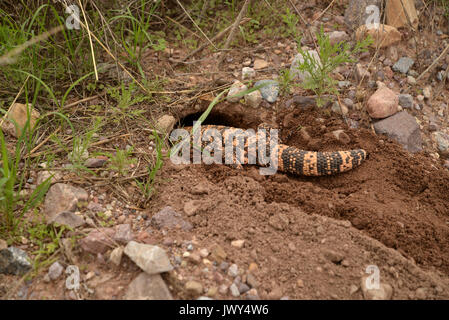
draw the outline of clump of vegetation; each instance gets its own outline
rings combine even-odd
[[[22,158],[22,149],[30,151],[33,134],[29,128],[30,118],[28,114],[28,119],[15,146],[14,154],[10,154],[2,130],[0,129],[0,218],[0,235],[7,235],[13,238],[17,234],[20,227],[23,222],[22,218],[27,211],[31,210],[37,206],[43,198],[50,185],[49,179],[37,186],[30,196],[23,194],[26,177],[26,170],[30,164],[29,160]],[[25,166],[19,169],[21,162]]]
[[[300,85],[304,89],[313,91],[317,96],[317,105],[322,106],[325,102],[324,95],[331,94],[338,94],[338,90],[336,86],[337,81],[331,77],[332,72],[339,66],[345,63],[351,63],[355,62],[354,55],[367,51],[368,46],[372,43],[372,39],[368,38],[362,41],[357,42],[353,49],[348,42],[342,42],[331,45],[329,36],[324,33],[322,28],[317,35],[317,42],[319,49],[319,55],[320,59],[318,62],[311,53],[301,48],[300,41],[298,44],[298,52],[303,56],[303,62],[298,64],[297,69],[302,72],[306,72],[310,73]]]

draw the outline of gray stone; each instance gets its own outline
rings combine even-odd
[[[351,82],[349,81],[339,81],[338,84],[339,88],[343,89],[346,88],[350,87],[351,86]]]
[[[343,100],[343,104],[345,104],[348,108],[352,108],[354,105],[354,104],[353,100],[349,99],[350,98],[346,98],[344,99]]]
[[[405,110],[387,118],[379,121],[374,124],[375,131],[379,134],[383,134],[387,135],[390,139],[394,140],[401,144],[405,149],[413,153],[418,152],[422,150],[422,139],[421,135],[420,128],[414,117],[409,114]]]
[[[414,77],[409,75],[408,77],[407,75],[407,83],[411,85],[416,85],[417,82],[415,78]]]
[[[449,74],[445,74],[447,73],[443,70],[442,70],[438,72],[437,75],[437,79],[438,81],[442,81],[444,80],[446,79],[444,78],[449,79]]]
[[[174,300],[167,286],[162,278],[159,274],[155,274],[151,275],[144,272],[142,272],[130,283],[126,292],[123,299],[130,300]]]
[[[366,12],[368,6],[373,5],[377,6],[380,11],[382,0],[350,0],[347,8],[345,12],[345,21],[351,28],[356,29],[360,26],[364,25],[368,22],[374,23],[374,21],[368,21],[368,19],[372,13],[372,11]]]
[[[12,246],[2,250],[0,250],[0,273],[7,274],[22,275],[26,273],[31,270],[32,266],[26,253],[22,250],[18,248]]]
[[[408,57],[401,57],[393,66],[393,70],[401,73],[406,74],[413,65],[414,64],[414,60]]]
[[[441,155],[445,156],[449,155],[449,135],[445,133],[438,131],[433,133],[434,138],[437,143],[438,149],[441,154]]]
[[[104,165],[107,161],[108,160],[107,157],[105,157],[99,156],[101,157],[94,158],[90,158],[85,161],[84,165],[88,168],[99,168],[104,166]]]
[[[155,227],[159,229],[165,229],[180,228],[187,231],[192,229],[194,227],[190,223],[184,220],[180,214],[171,208],[172,207],[167,206],[158,212],[151,218],[150,223]]]
[[[236,103],[237,102],[242,98],[243,98],[243,93],[241,96],[237,96],[247,90],[248,90],[247,86],[240,82],[241,81],[236,80],[231,87],[229,91],[227,96],[227,100],[230,102]]]
[[[255,83],[255,86],[264,86],[259,89],[263,99],[267,100],[268,102],[273,103],[277,100],[279,92],[279,84],[277,81],[271,80],[260,80]]]
[[[413,96],[412,96],[409,94],[399,94],[399,105],[403,107],[408,109],[413,107]]]
[[[68,212],[72,212],[76,211],[77,207],[80,202],[87,202],[88,198],[87,192],[83,189],[75,187],[65,184],[61,183],[57,183],[50,187],[46,196],[44,204],[44,211],[46,216],[47,222],[51,222],[61,213],[66,211]]]
[[[254,108],[258,108],[263,98],[261,93],[260,90],[257,90],[245,95],[245,103],[249,105],[250,107]]]
[[[115,233],[114,234],[113,239],[119,243],[125,245],[129,242],[133,240],[133,236],[131,226],[130,224],[119,224],[121,225],[116,225],[114,228]]]
[[[141,244],[134,241],[130,241],[125,247],[124,252],[130,259],[144,271],[149,274],[156,274],[173,270],[173,268],[167,255],[164,250],[159,247],[151,245],[145,244]]]
[[[57,280],[61,275],[64,270],[64,268],[60,263],[56,261],[50,267],[48,271],[48,276],[50,280]]]
[[[81,226],[85,224],[85,222],[83,218],[76,214],[72,212],[65,211],[60,213],[55,217],[47,222],[51,223],[67,226],[74,229]]]
[[[240,295],[241,294],[243,294],[249,291],[250,289],[250,287],[244,283],[240,283],[239,287],[238,287]]]
[[[242,70],[242,78],[243,80],[247,79],[251,79],[255,77],[256,76],[256,72],[253,68],[247,67],[243,67]]]
[[[120,246],[120,247],[115,248],[111,253],[109,259],[114,265],[118,266],[120,265],[124,250],[124,248]]]
[[[239,273],[238,266],[236,264],[232,264],[229,268],[228,271],[228,275],[235,278],[236,277],[237,277]]]
[[[235,297],[239,297],[240,296],[240,292],[236,284],[234,283],[230,286],[229,290],[230,288],[231,295]]]
[[[290,74],[292,79],[296,79],[300,82],[301,82],[305,81],[309,76],[310,78],[310,73],[306,71],[302,71],[298,69],[299,65],[303,63],[304,63],[304,58],[302,54],[298,53],[295,57],[291,65],[290,70]],[[321,64],[320,56],[316,50],[310,50],[308,52],[315,61],[316,62],[316,66],[320,66]]]

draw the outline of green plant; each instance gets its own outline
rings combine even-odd
[[[290,91],[293,85],[292,81],[292,77],[290,73],[290,69],[284,69],[280,71],[279,82],[280,90],[280,94],[283,95],[290,93]]]
[[[142,114],[145,110],[131,110],[130,107],[134,105],[144,101],[150,99],[150,97],[145,95],[139,94],[135,84],[131,83],[127,88],[123,82],[119,88],[109,88],[106,90],[109,95],[117,101],[117,106],[112,108],[114,122],[119,123],[122,119],[126,118],[130,118],[132,119]]]
[[[150,25],[152,16],[160,4],[161,0],[152,1],[140,0],[140,5],[138,10],[131,10],[130,6],[127,7],[116,12],[115,16],[110,19],[109,23],[114,23],[115,21],[119,21],[118,29],[121,39],[121,44],[128,54],[128,61],[137,67],[143,79],[146,77],[140,64],[141,57],[146,48],[150,47],[158,51],[163,51],[166,47],[165,33],[161,31],[152,33],[147,31],[151,29]],[[150,2],[149,8],[147,7]]]
[[[73,127],[70,123],[72,130],[73,134],[72,147],[71,151],[61,139],[56,136],[53,137],[53,140],[62,148],[67,152],[69,160],[71,161],[74,168],[84,168],[83,162],[87,159],[88,155],[88,149],[92,142],[95,136],[102,126],[103,117],[97,117],[94,119],[94,123],[91,129],[87,131],[83,134],[77,135],[74,131]]]
[[[28,223],[26,227],[26,232],[31,243],[37,246],[39,248],[31,253],[34,255],[33,266],[34,273],[37,273],[40,268],[48,266],[56,260],[52,259],[52,255],[56,252],[60,245],[60,240],[64,232],[71,229],[65,226],[48,225],[44,220],[35,215],[34,221]]]
[[[318,106],[322,106],[324,103],[323,95],[328,94],[338,94],[338,90],[336,87],[336,81],[330,76],[336,68],[344,63],[350,63],[355,62],[353,56],[361,52],[367,51],[367,48],[372,40],[368,38],[358,42],[352,49],[347,42],[336,43],[332,45],[329,40],[329,36],[325,34],[322,28],[317,35],[317,41],[319,48],[319,61],[317,61],[311,53],[301,48],[300,41],[298,44],[298,52],[303,56],[303,62],[298,64],[297,69],[307,74],[305,80],[299,85],[307,90],[312,90],[318,96],[317,101]]]
[[[162,150],[164,146],[164,141],[159,136],[155,130],[153,130],[153,134],[151,135],[150,139],[154,139],[156,143],[156,159],[152,167],[148,167],[148,176],[145,181],[146,182],[142,182],[135,180],[137,184],[144,196],[144,202],[147,202],[155,192],[154,186],[156,179],[156,175],[158,171],[162,168],[164,156]]]
[[[46,180],[41,184],[37,186],[28,199],[25,202],[22,196],[23,185],[26,178],[26,170],[28,166],[28,160],[22,161],[22,149],[24,148],[29,152],[31,148],[33,137],[33,132],[30,128],[30,113],[27,107],[27,120],[15,145],[15,150],[14,154],[10,154],[7,148],[6,142],[4,138],[3,132],[0,127],[0,152],[1,156],[0,177],[0,232],[7,232],[13,237],[22,222],[23,215],[28,211],[36,207],[43,198],[50,185],[50,178]],[[23,162],[23,168],[19,171],[19,164]]]
[[[299,19],[297,15],[291,12],[289,8],[287,7],[285,12],[286,13],[281,16],[282,17],[282,21],[286,24],[286,30],[287,36],[289,36],[294,37],[292,38],[296,40],[299,38],[299,34],[297,26]]]
[[[247,22],[245,26],[240,25],[239,27],[240,33],[242,36],[245,42],[250,43],[257,43],[258,41],[258,32],[257,32],[260,27],[260,25],[258,21],[254,19],[251,19],[251,20]]]
[[[122,150],[116,149],[115,155],[108,155],[110,159],[110,168],[115,171],[116,171],[121,175],[126,175],[131,165],[136,163],[136,160],[129,157],[133,154],[133,149],[132,147],[126,150]]]

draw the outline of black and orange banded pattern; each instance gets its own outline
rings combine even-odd
[[[360,166],[362,162],[366,159],[367,154],[365,150],[361,149],[346,151],[325,152],[305,151],[294,147],[281,144],[277,144],[273,150],[271,156],[277,158],[278,171],[285,172],[297,175],[310,176],[319,176],[332,175],[348,171]],[[239,136],[239,132],[244,132],[244,129],[214,125],[201,126],[201,136],[208,130],[213,130],[220,134],[222,138],[223,145],[231,138]],[[254,148],[257,144],[257,135],[251,137],[241,134],[244,141],[244,153],[242,161],[235,161],[237,165],[244,164],[248,164],[248,151],[250,146]],[[206,147],[208,142],[202,141],[202,147]],[[264,129],[268,129],[266,125],[262,125],[258,127]],[[231,141],[235,147],[237,144],[236,139]],[[183,129],[191,131],[192,127],[187,127]],[[259,165],[261,165],[258,158],[257,160]]]

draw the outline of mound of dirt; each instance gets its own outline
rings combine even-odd
[[[351,130],[338,118],[329,115],[323,122],[317,112],[303,110],[294,116],[287,127],[277,121],[282,130],[283,143],[304,149],[324,151],[364,148],[370,156],[361,167],[347,173],[329,177],[298,177],[281,173],[266,177],[259,175],[257,167],[249,166],[239,171],[223,165],[188,165],[178,166],[167,162],[162,174],[169,182],[162,184],[150,211],[155,212],[169,204],[194,225],[193,233],[199,247],[211,248],[218,243],[227,252],[229,261],[247,269],[251,263],[258,265],[259,293],[262,298],[279,298],[284,295],[294,299],[311,298],[362,298],[360,291],[354,293],[351,288],[357,287],[368,265],[377,265],[381,271],[381,280],[393,286],[395,299],[415,298],[417,288],[429,298],[448,298],[449,246],[449,172],[423,154],[410,154],[392,141],[385,141],[367,130]],[[178,239],[178,244],[192,236],[186,231],[171,231],[163,236]],[[336,140],[330,133],[343,128],[350,138],[350,142],[345,144]],[[244,248],[236,248],[230,244],[235,240],[244,240]],[[174,287],[182,288],[177,277],[168,277]],[[301,127],[308,131],[310,138],[307,142],[299,131]],[[193,203],[196,210],[187,210],[189,217],[184,211],[186,203]],[[188,268],[176,272],[187,275],[196,273]],[[174,294],[182,298],[190,296],[180,289]],[[199,278],[208,285],[213,286],[214,280]],[[337,262],[328,256],[340,256]],[[197,189],[206,190],[198,194]],[[171,248],[172,253],[180,249]],[[160,236],[154,234],[155,240]]]

